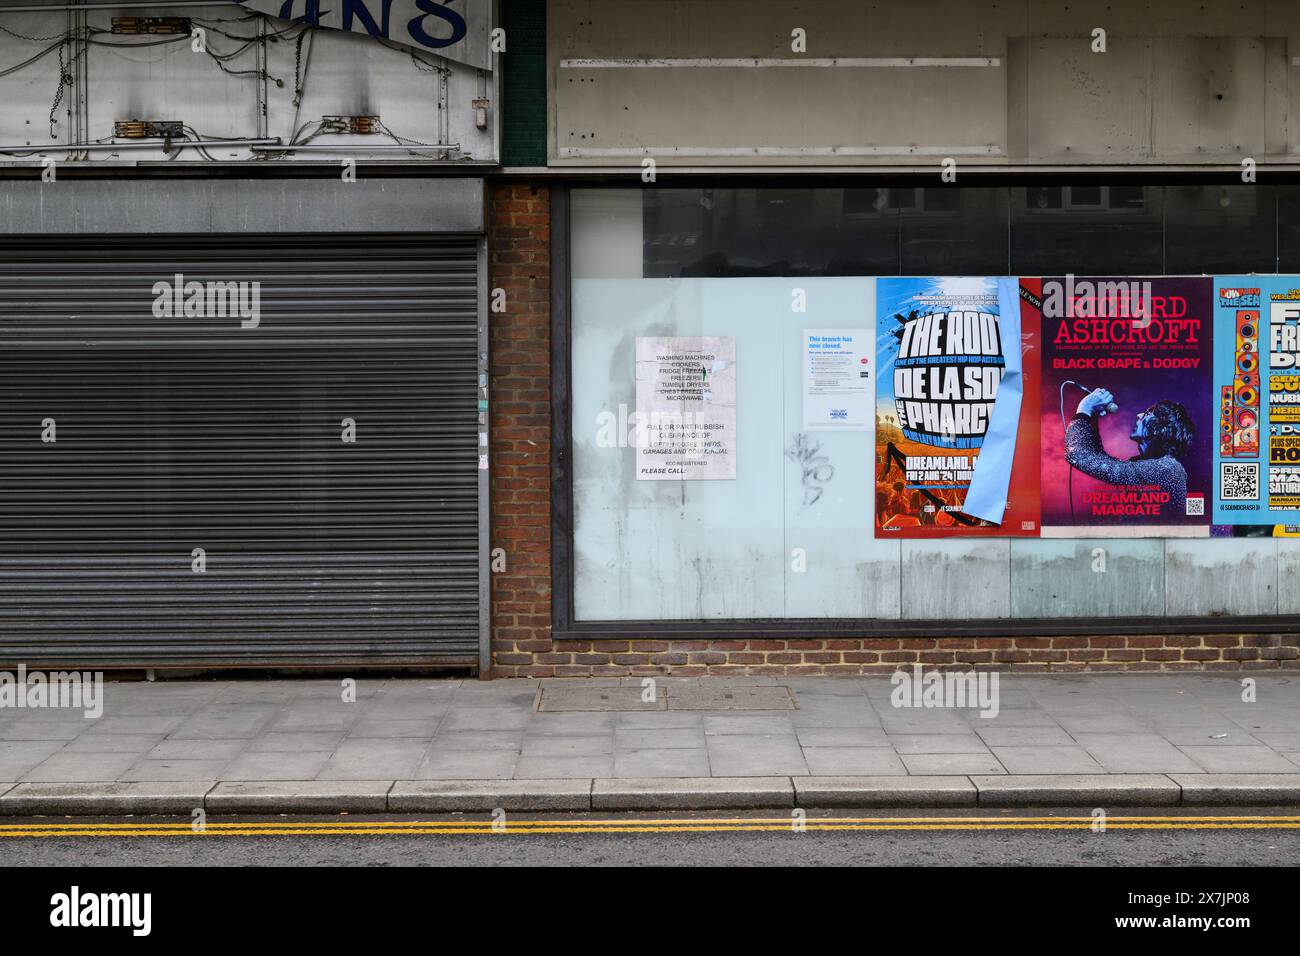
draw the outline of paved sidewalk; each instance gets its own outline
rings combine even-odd
[[[697,679],[658,678],[655,701],[643,702],[641,679],[522,681],[391,679],[356,681],[356,702],[342,700],[341,680],[193,681],[106,684],[103,716],[89,720],[78,710],[0,708],[0,815],[24,813],[231,811],[332,812],[339,810],[637,809],[741,806],[1012,805],[1300,803],[1300,677],[1242,673],[1144,675],[1000,676],[998,715],[987,719],[976,709],[893,707],[889,677]],[[1256,681],[1256,702],[1242,702],[1242,678]]]

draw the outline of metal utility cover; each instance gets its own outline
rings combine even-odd
[[[596,686],[557,684],[543,686],[536,710],[544,712],[630,712],[671,710],[675,711],[794,710],[797,705],[788,687],[780,685],[764,685],[748,687],[697,685],[674,685],[660,683],[654,702],[643,701],[641,686]]]
[[[668,709],[678,711],[795,710],[797,706],[789,687],[782,685],[734,686],[714,686],[707,684],[690,684],[667,688]]]
[[[543,712],[576,712],[661,711],[666,709],[666,699],[661,691],[653,702],[643,702],[641,686],[544,685],[538,700],[537,710]]]

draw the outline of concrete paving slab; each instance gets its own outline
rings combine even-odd
[[[1244,745],[1240,746],[1183,746],[1178,748],[1206,771],[1212,773],[1290,773],[1293,765],[1284,756],[1263,745]]]
[[[293,753],[271,752],[246,753],[233,759],[221,774],[224,781],[284,781],[316,779],[330,757],[326,752],[309,752]]]
[[[1012,774],[1004,775],[972,775],[970,779],[978,791],[978,803],[983,806],[1002,807],[1049,806],[1121,807],[1128,806],[1171,806],[1180,804],[1181,788],[1167,776],[1154,774]]]
[[[1099,764],[1081,747],[1072,744],[1068,746],[995,746],[991,748],[994,755],[1009,774],[1105,774],[1105,769]]]
[[[810,775],[821,776],[853,776],[906,775],[908,771],[901,759],[892,749],[877,747],[812,747],[804,746],[804,757]]]
[[[981,738],[974,734],[939,734],[889,734],[889,742],[900,755],[919,754],[989,754],[989,749]]]
[[[1074,733],[1075,740],[1106,770],[1113,773],[1167,773],[1196,772],[1203,769],[1159,734],[1134,734],[1128,733],[1110,734]]]
[[[801,708],[810,698],[843,697],[860,698],[864,696],[866,684],[862,679],[851,676],[815,676],[807,677],[772,678],[774,682],[782,683],[797,695]]]
[[[794,726],[787,715],[779,715],[744,714],[746,715],[706,715],[703,720],[705,736],[726,735],[789,735],[794,733]]]
[[[1011,746],[1075,746],[1075,741],[1067,732],[1058,727],[1033,727],[995,726],[996,721],[987,721],[988,726],[982,726],[978,723],[972,723],[972,729],[988,747]]]
[[[533,713],[525,729],[526,734],[552,734],[587,735],[613,732],[618,714],[592,712],[590,713]]]
[[[248,752],[332,752],[344,738],[342,732],[267,732],[248,742],[246,748]]]
[[[239,782],[221,782],[206,794],[204,803],[208,813],[299,813],[330,814],[344,812],[381,812],[387,810],[387,794],[393,784],[392,780],[368,781],[352,780],[348,781]]]
[[[44,782],[86,782],[115,780],[140,760],[140,755],[134,752],[82,753],[60,753],[52,755],[40,764],[21,776],[21,781]]]
[[[969,734],[971,730],[967,721],[951,710],[930,709],[901,709],[882,710],[879,718],[882,729],[889,735],[936,734]]]
[[[532,715],[532,709],[495,707],[464,707],[456,704],[445,713],[439,725],[439,733],[450,731],[489,731],[522,730],[529,722]]]
[[[746,735],[708,736],[706,740],[712,774],[721,777],[765,776],[778,775],[807,775],[808,769],[796,737],[792,733],[787,735],[770,735],[766,736]]]
[[[796,805],[809,808],[869,807],[942,807],[975,806],[977,798],[977,790],[970,780],[962,776],[812,776],[793,779]]]
[[[0,779],[18,781],[26,773],[42,763],[51,756],[62,749],[65,744],[63,740],[44,740],[42,741],[11,741],[0,745]]]
[[[1229,747],[1264,745],[1262,741],[1231,724],[1204,727],[1179,727],[1158,726],[1154,729],[1175,746],[1182,747],[1224,746]]]
[[[965,711],[966,730],[974,731],[983,728],[999,727],[1052,728],[1060,729],[1060,725],[1051,715],[1035,708],[1022,710],[1002,708],[996,717],[981,717],[978,711]]]
[[[384,697],[369,703],[365,711],[366,718],[379,720],[438,719],[451,707],[451,695],[424,698],[416,697]]]
[[[591,735],[526,735],[522,741],[521,756],[525,758],[560,758],[583,757],[611,755],[614,750],[614,737],[612,731],[601,734]]]
[[[164,738],[159,734],[123,735],[105,734],[101,735],[83,734],[69,742],[62,748],[61,753],[136,753],[143,756],[157,746]]]
[[[624,728],[615,729],[614,742],[616,751],[686,749],[703,749],[706,743],[704,734],[699,727],[654,729]]]
[[[215,785],[215,781],[186,781],[182,782],[80,783],[20,783],[0,795],[0,815],[91,815],[170,814],[189,816],[193,810],[204,807],[205,794]]]
[[[126,734],[130,735],[149,734],[169,734],[181,726],[189,718],[182,715],[167,714],[161,715],[145,714],[125,716],[106,716],[94,721],[92,726],[86,732],[90,734]]]
[[[248,704],[211,706],[195,713],[167,734],[174,739],[195,739],[252,738],[258,736],[277,716],[279,709],[273,706]]]
[[[90,729],[94,723],[79,717],[75,719],[15,719],[0,729],[0,741],[44,741],[51,740],[66,741],[74,739]]]
[[[795,731],[799,742],[805,749],[826,747],[843,748],[892,747],[889,738],[882,730],[872,727],[799,726]]]
[[[702,730],[704,714],[689,712],[648,711],[641,713],[624,712],[613,714],[616,729],[673,729],[698,728]]]
[[[411,779],[428,748],[428,742],[420,739],[397,738],[384,740],[362,739],[348,739],[342,742],[321,768],[316,777],[321,780]]]
[[[786,715],[795,727],[820,727],[843,728],[856,727],[881,729],[881,718],[865,699],[844,697],[805,703],[801,701],[800,708]]]
[[[1300,803],[1300,773],[1276,774],[1170,774],[1171,779],[1182,788],[1182,804],[1187,805],[1260,806],[1290,806]]]
[[[252,742],[241,738],[214,740],[180,739],[164,739],[144,754],[147,759],[179,759],[183,760],[214,759],[232,759],[251,746]],[[115,739],[116,735],[109,735],[102,739]]]
[[[437,718],[388,719],[362,718],[352,725],[348,733],[348,738],[428,738],[433,735],[439,722]]]
[[[1058,716],[1057,720],[1061,727],[1072,735],[1087,734],[1151,734],[1153,729],[1150,722],[1123,713],[1096,713],[1083,715]]]
[[[992,754],[918,754],[900,756],[910,774],[920,776],[943,775],[998,774],[1007,772]]]
[[[707,750],[702,746],[692,749],[675,748],[671,749],[624,749],[615,753],[613,775],[620,778],[655,777],[708,777],[711,769]]]
[[[347,732],[362,718],[364,705],[360,703],[346,703],[338,700],[316,702],[300,702],[278,711],[266,728],[278,732]]]
[[[538,757],[520,756],[515,766],[514,777],[520,779],[531,779],[597,777],[610,777],[614,775],[614,758],[612,754],[601,755],[554,757]]]
[[[592,781],[588,779],[556,780],[536,779],[525,781],[495,781],[461,780],[432,781],[422,780],[396,781],[388,794],[388,809],[392,812],[490,813],[498,809],[510,812],[573,812],[590,810]]]
[[[636,778],[594,780],[592,790],[592,810],[744,809],[794,808],[794,789],[790,779],[783,776],[736,778],[710,777],[658,779]]]
[[[433,740],[433,747],[448,750],[468,750],[472,751],[501,750],[519,751],[522,747],[524,734],[522,730],[508,730],[504,731],[440,731]]]
[[[518,750],[442,750],[435,746],[426,755],[413,775],[414,779],[424,780],[437,779],[495,779],[512,778],[519,758]]]
[[[152,759],[147,757],[138,761],[117,778],[122,782],[179,782],[199,780],[217,780],[230,761],[225,759]]]

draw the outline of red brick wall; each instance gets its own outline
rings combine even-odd
[[[549,301],[550,293],[549,190],[544,186],[498,184],[489,191],[489,289],[505,291],[505,312],[490,312],[490,362],[489,419],[492,549],[504,549],[505,570],[492,573],[492,649],[497,677],[547,673],[536,666],[550,655],[550,444],[551,438]]]
[[[549,192],[546,187],[503,182],[492,187],[489,196],[490,287],[506,290],[506,312],[491,315],[490,453],[491,465],[492,547],[505,549],[506,569],[492,577],[493,676],[546,677],[554,676],[847,674],[885,672],[914,663],[949,668],[1034,672],[1126,671],[1300,668],[1300,635],[1140,635],[1101,637],[898,638],[785,640],[763,639],[674,640],[662,638],[552,642],[550,632],[550,299]]]

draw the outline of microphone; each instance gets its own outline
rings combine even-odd
[[[1099,415],[1103,415],[1109,413],[1114,413],[1118,411],[1118,405],[1114,402],[1110,402],[1104,408],[1099,411]],[[1080,388],[1084,392],[1090,394],[1093,390],[1077,382],[1070,380],[1063,383]]]

